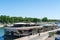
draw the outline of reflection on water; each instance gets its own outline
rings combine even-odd
[[[4,40],[4,28],[0,28],[0,40]]]
[[[4,37],[0,37],[0,40],[4,40]]]

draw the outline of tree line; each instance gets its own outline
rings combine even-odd
[[[41,22],[44,22],[55,21],[57,20],[50,20],[46,17],[45,17],[41,19],[37,18],[25,17],[26,18],[20,17],[12,17],[4,15],[1,15],[0,18],[0,23],[12,23],[23,22],[35,22],[35,23],[43,21]]]
[[[36,18],[26,17],[25,18],[21,17],[12,17],[4,15],[1,15],[0,18],[0,23],[12,23],[23,22],[40,22],[40,19]]]

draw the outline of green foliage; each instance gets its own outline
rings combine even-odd
[[[25,18],[21,17],[12,17],[4,15],[1,15],[0,18],[0,22],[3,23],[11,23],[22,22],[40,22],[40,19],[36,18],[32,18],[28,17],[30,18],[26,17]]]
[[[0,22],[3,23],[11,23],[22,22],[35,22],[36,23],[41,21],[41,20],[37,18],[25,17],[26,18],[20,17],[12,17],[4,15],[1,15],[0,18]],[[42,20],[42,22],[51,22],[56,21],[58,20],[53,20],[49,19],[49,21],[47,17],[44,17]]]
[[[43,22],[47,22],[48,20],[47,16],[46,18],[45,16],[42,20]]]
[[[55,32],[49,32],[49,37],[54,36]]]

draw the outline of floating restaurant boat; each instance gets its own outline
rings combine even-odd
[[[43,26],[40,26],[40,24],[34,23],[14,23],[13,26],[9,27],[5,27],[5,35],[9,35],[20,36],[24,36],[33,35],[39,33],[39,29],[40,31]]]

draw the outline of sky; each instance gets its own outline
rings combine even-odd
[[[14,16],[18,16],[27,17],[40,18],[40,19],[44,17],[46,17],[50,19],[60,19],[60,0],[0,0],[0,15]]]

